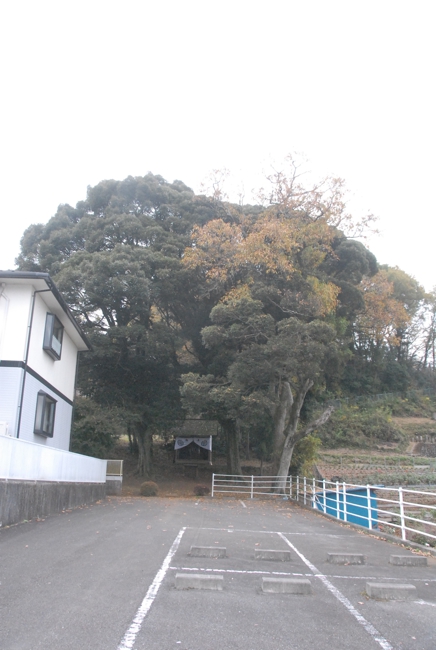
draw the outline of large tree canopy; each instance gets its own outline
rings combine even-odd
[[[330,178],[314,185],[304,185],[292,158],[287,170],[272,173],[256,207],[225,203],[221,185],[213,184],[213,196],[197,195],[181,181],[167,182],[160,176],[129,177],[123,181],[107,180],[88,188],[87,197],[74,207],[62,204],[46,225],[34,224],[23,235],[21,253],[17,261],[20,270],[49,271],[92,341],[94,350],[81,362],[79,381],[80,394],[100,407],[117,409],[117,417],[122,418],[139,453],[139,471],[152,473],[152,436],[186,413],[218,420],[226,436],[229,473],[240,473],[238,431],[252,429],[269,444],[278,474],[286,477],[295,444],[329,418],[328,397],[351,391],[370,392],[406,376],[410,382],[411,343],[414,339],[413,360],[418,358],[417,322],[426,322],[424,366],[434,355],[434,306],[416,282],[399,269],[379,269],[374,256],[354,237],[372,222],[372,216],[356,219],[347,211],[343,181]],[[259,421],[266,426],[259,434]]]

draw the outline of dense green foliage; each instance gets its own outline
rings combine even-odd
[[[344,406],[333,413],[329,421],[319,433],[320,438],[325,446],[333,448],[340,447],[372,448],[379,444],[399,442],[404,438],[402,432],[392,421],[391,411],[386,405],[377,403],[364,408],[357,406]]]
[[[108,458],[110,455],[118,438],[124,429],[122,416],[120,412],[115,409],[104,408],[94,401],[80,396],[75,399],[74,412],[74,419],[72,429],[71,442],[70,449],[74,452],[99,458]]]
[[[322,442],[324,448],[338,448],[343,447],[368,449],[381,447],[390,443],[400,447],[409,440],[405,428],[410,434],[413,423],[407,425],[396,422],[393,418],[432,418],[436,412],[436,397],[426,395],[419,391],[409,391],[401,397],[392,394],[380,395],[378,399],[368,397],[354,402],[342,400],[339,407],[335,410],[330,419],[318,434]],[[419,433],[424,433],[425,428],[421,422],[418,428]],[[428,428],[433,434],[434,428],[430,421]]]
[[[295,476],[299,475],[302,476],[311,477],[313,472],[313,466],[317,459],[319,450],[322,446],[322,442],[320,438],[309,434],[300,440],[295,447],[290,468],[290,474]]]

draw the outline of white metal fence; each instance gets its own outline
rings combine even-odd
[[[45,446],[13,438],[0,436],[0,479],[48,481],[63,482],[106,483],[106,461]]]
[[[275,490],[279,488],[283,479],[278,480],[276,476],[254,476],[234,475],[212,474],[212,489],[211,494],[212,498],[216,493],[231,494],[239,494],[251,498],[262,495],[275,496],[283,496],[283,494],[275,494]],[[285,492],[289,492],[290,477],[287,477]]]
[[[400,487],[391,487],[343,483],[289,476],[286,480],[285,491],[275,492],[283,482],[281,478],[265,476],[240,476],[213,474],[211,496],[219,494],[238,495],[252,499],[258,496],[287,497],[312,507],[346,522],[359,524],[368,528],[398,535],[404,540],[410,540],[433,545],[436,540],[436,492],[413,490]]]

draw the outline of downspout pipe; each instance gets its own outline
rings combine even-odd
[[[27,371],[32,329],[34,313],[35,306],[36,294],[46,292],[50,292],[50,289],[46,289],[42,290],[35,290],[32,296],[32,300],[30,317],[28,326],[26,348],[24,364],[23,377],[18,408],[18,412],[17,433],[16,437],[19,438],[20,434],[21,421],[22,417],[22,410]]]
[[[74,387],[74,391],[73,404],[71,414],[70,432],[69,451],[71,451],[72,438],[71,437],[74,420],[75,412],[76,408],[77,390],[77,386],[79,370],[80,351],[77,352],[76,363],[75,380]]]

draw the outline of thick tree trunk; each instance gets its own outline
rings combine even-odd
[[[130,424],[127,427],[127,432],[129,443],[129,452],[134,455],[138,454],[138,446],[136,438],[134,432],[132,432],[132,428]]]
[[[242,474],[239,451],[238,436],[238,430],[236,420],[224,420],[220,422],[226,436],[227,458],[227,473],[233,475],[238,475]]]
[[[309,425],[302,430],[297,431],[298,420],[307,390],[303,397],[300,393],[301,404],[298,411],[298,417],[292,428],[288,428],[287,435],[280,460],[279,469],[277,473],[277,486],[275,491],[281,493],[285,493],[286,484],[293,453],[296,443],[311,433],[317,428],[323,425],[330,417],[334,409],[334,406],[329,406],[317,419],[312,421]]]
[[[292,402],[288,422],[284,434],[285,438],[276,472],[277,480],[275,491],[281,493],[285,493],[286,482],[293,453],[294,448],[297,441],[297,431],[301,410],[307,393],[313,385],[313,381],[308,379],[298,392]]]
[[[277,476],[277,481],[276,486],[274,491],[280,493],[285,493],[286,489],[286,484],[295,444],[291,438],[290,440],[286,441],[285,446],[283,447],[276,476]]]
[[[285,431],[287,422],[289,418],[293,402],[293,397],[290,385],[288,381],[282,381],[278,390],[278,402],[273,413],[273,454],[272,458],[273,468],[273,474],[277,474],[280,463],[280,459],[285,439]]]
[[[153,473],[153,465],[152,460],[153,456],[152,449],[152,435],[147,426],[142,423],[135,424],[135,437],[138,448],[138,474],[147,478],[151,478]]]

